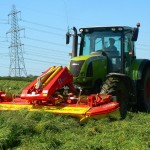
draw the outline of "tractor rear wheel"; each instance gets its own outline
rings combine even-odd
[[[115,77],[111,77],[107,78],[107,79],[103,85],[101,89],[101,92],[99,93],[104,94],[111,94],[112,96],[116,96],[117,100],[118,104],[119,102],[120,110],[120,115],[123,120],[126,117],[127,113],[127,108],[129,96],[128,90],[125,83],[124,82],[124,81],[119,78]]]
[[[144,73],[142,79],[139,83],[138,100],[139,111],[140,110],[147,112],[150,112],[150,68],[147,68],[145,72],[144,70]]]

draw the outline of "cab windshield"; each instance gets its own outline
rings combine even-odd
[[[88,55],[94,52],[96,52],[102,50],[106,52],[113,51],[117,51],[119,56],[121,55],[121,32],[105,31],[92,31],[94,32],[90,32],[84,33],[82,35],[81,41],[82,43],[80,49],[80,55]]]

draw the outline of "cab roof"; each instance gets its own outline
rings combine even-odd
[[[91,27],[84,27],[79,29],[79,31],[85,30],[83,31],[88,30],[90,31],[95,30],[110,30],[111,28],[111,31],[114,27],[114,29],[118,29],[119,30],[120,28],[120,32],[122,30],[133,30],[133,28],[128,26],[95,26]]]

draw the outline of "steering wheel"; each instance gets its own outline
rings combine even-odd
[[[98,54],[103,56],[107,56],[107,53],[106,55],[105,50],[101,49],[102,50],[98,50],[94,52],[91,52],[91,54]]]

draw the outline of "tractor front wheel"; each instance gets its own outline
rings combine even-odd
[[[116,96],[117,100],[118,104],[119,102],[120,110],[120,115],[123,120],[126,117],[127,113],[127,108],[129,96],[129,93],[125,83],[124,82],[124,81],[119,78],[115,77],[108,77],[104,84],[103,85],[101,89],[101,92],[99,93],[104,94],[111,94],[112,96]]]

